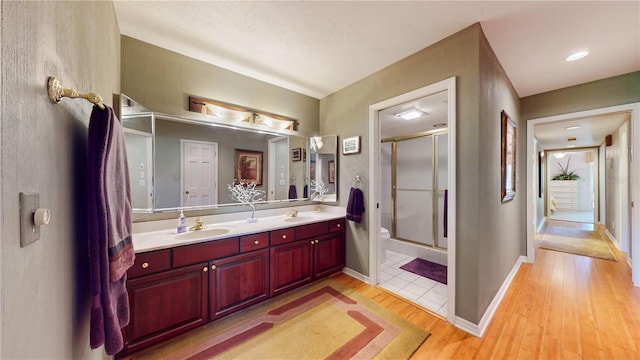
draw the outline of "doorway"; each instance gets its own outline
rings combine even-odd
[[[455,125],[456,92],[455,87],[456,79],[453,77],[448,79],[372,105],[369,109],[370,151],[369,166],[371,170],[371,185],[369,191],[369,195],[373,203],[377,204],[369,214],[369,220],[372,225],[370,232],[371,244],[369,250],[370,282],[375,285],[381,284],[382,260],[385,247],[381,240],[382,228],[382,212],[387,211],[389,204],[382,199],[382,191],[384,180],[381,173],[381,163],[382,139],[392,137],[397,134],[385,135],[382,119],[387,111],[398,118],[401,113],[409,112],[415,106],[419,112],[430,114],[429,110],[415,105],[415,101],[428,97],[436,95],[440,100],[443,118],[429,125],[431,130],[447,128],[448,140],[441,143],[446,147],[447,161],[442,163],[447,165],[442,185],[446,185],[448,205],[434,225],[447,218],[447,245],[448,251],[441,251],[428,246],[419,246],[421,250],[428,250],[445,261],[447,266],[446,279],[447,284],[441,294],[445,299],[446,305],[440,308],[440,314],[446,317],[451,324],[455,323],[455,173]],[[405,288],[406,292],[400,295],[419,304],[409,293],[411,289]],[[405,131],[404,134],[413,134],[425,131],[423,130]],[[430,210],[435,200],[432,196],[432,201],[426,205]],[[408,191],[427,190],[419,188],[413,189],[408,187]],[[425,204],[420,204],[418,208],[426,211]],[[406,123],[399,122],[397,128]],[[401,241],[401,246],[407,243]]]
[[[218,201],[217,179],[218,175],[217,143],[191,140],[181,139],[181,195],[180,207],[187,207],[217,205]]]
[[[598,148],[592,148],[573,151],[560,150],[546,151],[547,187],[546,201],[547,205],[547,215],[549,219],[593,224],[597,223],[597,202],[599,198],[598,189]]]
[[[632,281],[634,285],[640,287],[640,225],[640,212],[633,209],[633,203],[640,203],[640,166],[633,164],[633,157],[621,161],[622,167],[628,169],[626,175],[621,177],[622,172],[618,171],[608,174],[614,174],[615,178],[605,180],[617,185],[612,199],[606,199],[615,201],[613,214],[602,212],[603,204],[597,207],[607,223],[615,222],[622,235],[619,242],[620,249],[627,253],[628,261],[632,269]],[[527,120],[527,178],[532,184],[536,184],[538,180],[537,154],[540,148],[538,143],[536,126],[571,120],[586,119],[597,117],[604,117],[619,114],[626,114],[628,118],[628,142],[623,146],[621,154],[640,153],[640,103],[636,103],[579,112]],[[527,222],[527,262],[535,262],[535,236],[538,225],[540,204],[537,202],[538,190],[536,186],[527,186],[527,218],[532,220]],[[603,159],[604,154],[600,152],[600,169],[604,169],[603,162],[608,161]],[[605,195],[600,182],[600,196]],[[569,130],[569,126],[563,129]],[[602,174],[598,178],[603,179]]]

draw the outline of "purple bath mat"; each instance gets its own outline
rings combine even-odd
[[[446,266],[431,262],[420,258],[416,258],[408,263],[399,268],[413,273],[423,277],[431,279],[446,285],[447,283],[447,268]]]

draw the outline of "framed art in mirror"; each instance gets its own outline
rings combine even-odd
[[[257,186],[262,186],[262,170],[263,152],[258,151],[235,149],[236,167],[235,174],[236,172],[236,180],[239,182],[250,183],[255,182]]]
[[[502,203],[508,202],[514,198],[516,191],[516,157],[517,135],[517,128],[515,123],[504,110],[501,113],[501,199]]]

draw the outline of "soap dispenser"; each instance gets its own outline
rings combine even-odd
[[[177,233],[181,233],[186,232],[186,219],[182,210],[180,210],[180,214],[178,220]]]

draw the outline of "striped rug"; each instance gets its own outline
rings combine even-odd
[[[133,359],[289,359],[375,359],[407,359],[429,336],[428,332],[401,318],[379,305],[330,279],[325,279],[313,285],[292,291],[198,329],[171,341],[133,355]]]

